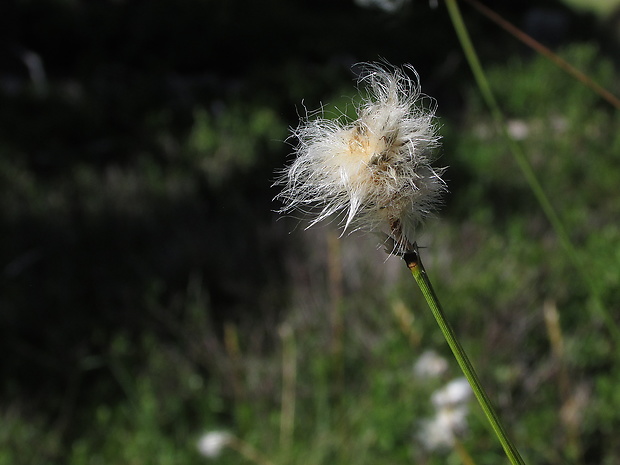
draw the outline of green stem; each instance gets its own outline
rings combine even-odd
[[[446,318],[439,301],[435,293],[421,261],[418,250],[417,245],[413,244],[412,250],[407,253],[403,257],[427,302],[447,342],[464,374],[468,380],[478,401],[489,421],[503,448],[512,465],[521,465],[525,464],[518,451],[508,437],[476,373],[474,368]]]
[[[506,125],[504,124],[505,118],[495,98],[472,43],[457,4],[456,0],[446,0],[448,12],[468,62],[484,100],[489,108],[494,120],[502,135],[509,145],[510,150],[525,178],[572,264],[589,290],[592,311],[604,321],[605,325],[617,344],[620,344],[620,329],[606,308],[602,301],[600,286],[592,277],[590,270],[584,267],[576,248],[573,244],[559,216],[552,205],[520,145],[509,135]]]

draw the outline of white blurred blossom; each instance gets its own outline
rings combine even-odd
[[[510,136],[516,140],[526,140],[530,133],[530,128],[526,122],[522,120],[516,119],[507,121],[507,129]]]
[[[198,441],[197,447],[200,454],[208,458],[215,458],[219,456],[224,448],[229,445],[233,437],[230,433],[223,431],[211,431],[202,435]]]
[[[434,450],[453,446],[457,437],[465,432],[467,427],[468,402],[473,394],[467,378],[461,377],[453,380],[432,394],[431,400],[436,409],[434,416],[421,422],[420,429],[417,434],[417,438],[427,450]]]
[[[435,416],[428,420],[423,421],[420,430],[417,435],[419,440],[427,450],[433,450],[450,447],[454,445],[455,439],[467,429],[467,420],[468,408],[465,404],[455,407],[443,407],[436,411]]]
[[[436,352],[432,350],[425,350],[415,363],[414,368],[414,373],[417,377],[422,379],[435,378],[439,377],[447,371],[448,367],[448,363],[446,359],[442,357]]]
[[[432,395],[431,400],[435,407],[439,408],[452,406],[465,403],[470,399],[473,393],[469,383],[466,378],[460,377],[451,381],[439,390],[435,391]]]

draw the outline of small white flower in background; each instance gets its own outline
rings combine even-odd
[[[462,377],[451,381],[441,389],[433,393],[431,399],[432,403],[438,408],[447,407],[465,403],[470,399],[473,393],[470,385],[466,378]]]
[[[315,119],[304,119],[292,135],[298,140],[295,159],[281,174],[275,184],[284,186],[277,198],[283,201],[282,213],[298,210],[315,215],[309,227],[333,215],[341,217],[344,230],[348,228],[382,232],[393,254],[401,254],[410,249],[419,223],[435,209],[446,187],[440,176],[444,170],[431,167],[434,149],[438,146],[439,137],[436,133],[434,106],[423,108],[417,73],[408,64],[402,69],[369,64],[359,79],[360,85],[366,87],[368,92],[357,109],[357,120],[345,121],[342,117],[333,121],[319,114]],[[408,69],[416,78],[410,78],[403,69]]]
[[[422,422],[422,427],[418,434],[418,438],[423,445],[428,450],[434,450],[453,446],[457,436],[463,433],[467,428],[467,419],[468,409],[466,405],[462,405],[455,407],[443,407],[438,410],[433,418]]]
[[[467,378],[461,377],[451,381],[432,395],[431,400],[436,409],[435,416],[422,422],[420,430],[416,436],[427,450],[434,450],[453,446],[457,437],[465,432],[467,428],[467,415],[469,410],[467,403],[471,399],[472,391]]]
[[[232,439],[232,434],[222,431],[212,431],[206,433],[199,438],[197,445],[198,451],[204,456],[208,458],[215,458],[219,456],[224,448],[229,445]]]
[[[414,368],[414,373],[417,377],[422,379],[437,378],[444,374],[448,368],[448,361],[432,350],[425,350],[415,363]]]
[[[519,141],[527,139],[530,133],[530,128],[526,122],[522,120],[516,119],[507,121],[507,128],[508,132],[512,138]]]

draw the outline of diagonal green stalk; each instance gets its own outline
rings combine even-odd
[[[596,93],[602,98],[618,109],[620,109],[620,99],[591,79],[590,77],[579,70],[545,46],[506,20],[489,8],[482,4],[477,0],[465,0],[478,11],[520,41],[540,54],[544,56],[553,63]]]
[[[416,243],[409,252],[405,253],[403,257],[427,302],[447,342],[464,374],[468,380],[477,399],[492,427],[512,465],[526,465],[518,451],[507,435],[492,404],[481,383],[465,351],[458,340],[451,326],[447,320],[422,263]]]
[[[562,222],[551,203],[521,147],[508,133],[504,116],[494,96],[470,38],[459,9],[456,0],[446,0],[448,12],[468,62],[481,93],[502,135],[509,145],[510,150],[525,178],[553,229],[574,268],[588,288],[591,300],[591,307],[598,317],[602,318],[611,336],[615,339],[616,345],[620,345],[620,330],[604,305],[602,301],[600,286],[593,278],[588,267],[585,267]]]

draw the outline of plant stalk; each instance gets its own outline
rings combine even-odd
[[[616,345],[620,345],[620,329],[603,302],[600,286],[583,265],[581,257],[571,239],[562,221],[550,201],[520,145],[509,135],[505,122],[505,118],[495,98],[472,43],[458,6],[456,0],[446,0],[447,9],[457,35],[467,60],[483,98],[489,109],[496,124],[507,143],[512,154],[532,191],[554,231],[569,260],[587,288],[589,292],[592,313],[602,319]]]
[[[509,438],[502,425],[497,414],[476,373],[474,368],[446,318],[438,298],[426,273],[419,254],[417,244],[414,243],[412,249],[403,255],[404,259],[427,302],[447,342],[464,374],[468,380],[477,399],[492,427],[512,465],[526,465],[518,451]]]

